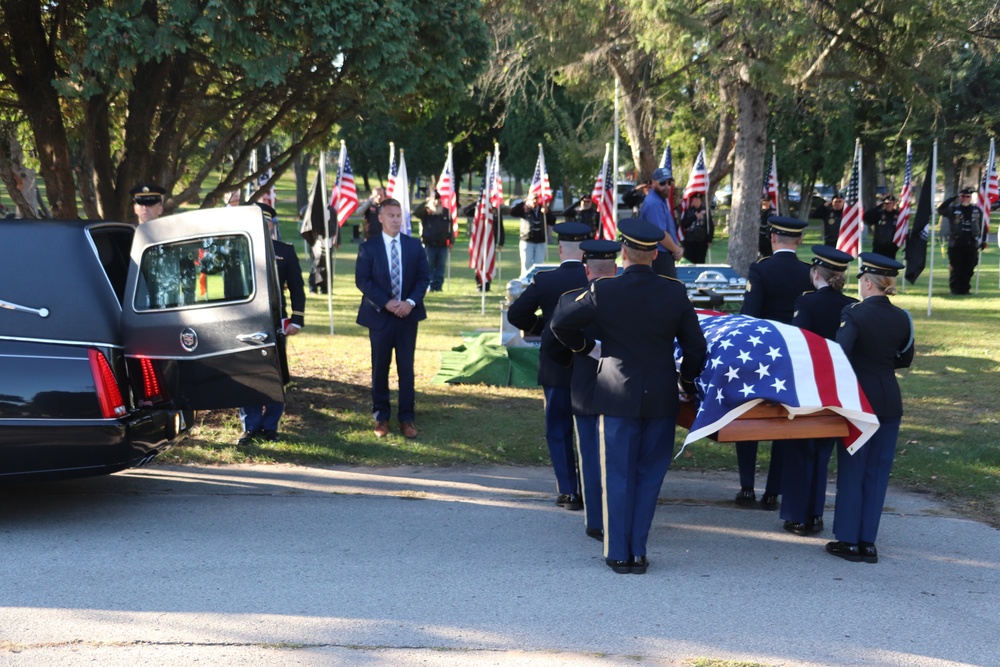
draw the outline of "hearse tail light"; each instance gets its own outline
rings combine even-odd
[[[139,361],[142,375],[143,397],[146,401],[154,401],[160,398],[162,393],[160,383],[152,362],[149,358],[143,357],[139,357]]]
[[[109,363],[103,353],[95,349],[88,349],[89,359],[103,418],[115,418],[123,416],[127,413],[116,379]]]

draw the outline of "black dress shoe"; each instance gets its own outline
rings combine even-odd
[[[648,567],[648,559],[644,556],[639,557],[634,557],[631,561],[630,573],[634,574],[645,574]]]
[[[630,560],[615,560],[610,558],[606,558],[606,564],[615,572],[619,574],[630,574],[632,564]]]
[[[778,498],[777,494],[769,493],[764,493],[761,498],[760,503],[760,508],[769,511],[775,511],[778,507]]]
[[[784,530],[802,536],[807,536],[812,532],[809,527],[810,524],[790,521],[785,521],[783,525]]]
[[[236,442],[237,446],[245,447],[253,444],[257,440],[259,433],[257,432],[244,431]]]
[[[260,439],[265,441],[272,442],[276,442],[280,440],[280,437],[277,431],[273,430],[262,430],[259,435]]]
[[[864,562],[873,564],[878,562],[877,549],[873,543],[859,543],[859,549],[861,558]]]
[[[809,532],[813,534],[822,532],[824,528],[823,518],[820,515],[815,517],[811,517],[807,525],[809,529]]]
[[[581,496],[578,494],[559,494],[555,503],[569,510],[577,511],[583,509],[583,504]]]
[[[586,528],[586,535],[599,541],[603,542],[604,537],[604,533],[603,529],[593,528]]]
[[[752,488],[742,487],[734,499],[735,504],[746,507],[754,505],[756,501],[755,491]]]
[[[860,562],[862,558],[858,545],[846,543],[842,541],[836,541],[834,542],[828,542],[825,547],[827,552],[831,554],[852,562]]]

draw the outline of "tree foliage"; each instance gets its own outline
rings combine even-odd
[[[219,0],[122,0],[110,3],[81,0],[0,0],[0,37],[12,48],[0,50],[0,105],[29,126],[54,216],[76,217],[76,186],[89,217],[121,218],[127,209],[129,187],[141,179],[159,182],[174,194],[167,207],[188,202],[214,205],[224,192],[252,181],[270,167],[276,179],[307,149],[325,144],[338,121],[393,109],[426,116],[446,107],[476,73],[485,47],[485,30],[475,0],[250,0],[236,3]],[[268,137],[278,132],[293,138],[249,176],[244,169],[251,152]]]

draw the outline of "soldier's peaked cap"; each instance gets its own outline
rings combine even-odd
[[[583,241],[593,237],[593,231],[588,225],[578,222],[567,222],[557,224],[553,226],[553,230],[557,235],[559,240],[568,242]]]
[[[794,218],[779,216],[770,216],[768,220],[771,232],[782,236],[797,237],[801,236],[808,223]]]
[[[825,245],[813,245],[812,250],[814,257],[811,264],[824,267],[837,272],[845,272],[853,257],[847,253]]]
[[[581,242],[580,247],[584,254],[584,259],[615,259],[620,250],[620,243],[610,240],[604,240],[589,239]]]
[[[861,253],[859,257],[861,264],[858,276],[859,278],[866,273],[885,276],[897,276],[900,270],[904,268],[903,264],[897,261],[879,254],[866,252],[867,253]]]
[[[618,229],[622,244],[638,250],[651,250],[656,249],[658,242],[663,239],[664,235],[655,225],[638,218],[629,218],[619,222]]]

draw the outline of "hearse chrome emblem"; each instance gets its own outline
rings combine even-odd
[[[190,352],[195,350],[198,345],[198,334],[191,328],[184,328],[180,334],[180,343],[185,350]]]

